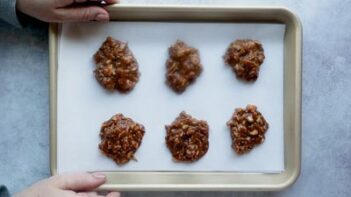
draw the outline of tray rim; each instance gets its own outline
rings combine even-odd
[[[213,21],[205,18],[204,14],[209,13],[216,14],[211,16],[214,21],[225,21],[225,16],[231,16],[230,22],[274,22],[285,23],[286,27],[284,61],[284,107],[289,106],[289,114],[284,110],[284,140],[285,162],[286,170],[281,173],[251,173],[229,172],[129,172],[106,172],[109,181],[98,189],[103,190],[117,190],[121,191],[125,190],[134,191],[142,190],[161,191],[203,191],[207,190],[228,191],[273,191],[283,189],[293,184],[297,179],[300,173],[301,157],[301,92],[302,86],[301,82],[302,74],[302,26],[300,21],[296,15],[287,8],[278,6],[222,6],[218,5],[214,6],[210,5],[162,5],[121,4],[117,5],[108,6],[108,10],[114,19],[123,20],[127,19],[132,20],[139,21],[142,16],[134,13],[142,11],[150,17],[141,20],[143,21],[173,21],[166,18],[159,18],[163,11],[191,14],[188,16],[172,16],[178,20]],[[59,24],[50,24],[49,29],[50,98],[50,167],[52,176],[57,174],[57,143],[56,139],[57,81],[57,45]],[[234,177],[238,180],[247,180],[242,183],[214,183],[210,181],[207,183],[178,183],[184,181],[184,177],[192,178],[196,177],[201,178],[200,182],[205,178],[210,178],[230,180]],[[128,180],[132,177],[136,177],[134,183],[122,182],[120,178]],[[273,176],[281,177],[279,182],[272,182]],[[256,183],[250,180],[262,178],[262,182]],[[150,183],[145,184],[145,176],[150,177]],[[293,74],[287,75],[287,69],[293,70]],[[259,12],[263,17],[259,19],[255,15]],[[286,83],[286,76],[294,84]],[[162,183],[159,178],[166,178],[166,183]],[[137,178],[144,180],[144,183],[138,183]],[[248,14],[243,18],[238,16],[238,14]],[[160,180],[156,184],[152,178],[157,178]],[[287,47],[286,42],[293,47],[291,49]],[[287,163],[287,155],[291,157]],[[172,183],[167,180],[176,180]],[[293,55],[286,55],[291,52]],[[118,11],[117,15],[113,14]],[[192,13],[195,17],[191,17]],[[286,132],[287,128],[290,132]]]

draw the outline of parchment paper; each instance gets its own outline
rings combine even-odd
[[[131,22],[114,22],[106,24],[91,23],[77,24],[66,24],[62,26],[59,45],[58,92],[57,152],[58,172],[75,171],[201,171],[276,172],[284,171],[283,108],[283,40],[286,26],[277,24],[193,23]],[[128,94],[110,93],[104,90],[97,82],[94,77],[93,72],[95,66],[92,57],[108,35],[127,42],[139,63],[141,75],[140,80],[133,91]],[[182,110],[199,119],[207,120],[210,127],[210,148],[206,155],[197,162],[189,164],[177,163],[173,161],[170,153],[165,144],[165,132],[164,125],[172,122]],[[118,166],[110,159],[101,154],[98,147],[100,141],[99,134],[101,124],[117,113],[122,113],[143,124],[147,130],[141,146],[136,154],[137,162],[131,161],[126,165]],[[239,156],[235,154],[231,147],[230,133],[226,123],[236,107],[245,107],[248,103],[257,105],[259,110],[265,117],[270,124],[264,143],[245,155]],[[168,56],[168,47],[178,39],[180,39],[199,49],[204,70],[201,76],[181,95],[175,94],[165,83],[165,63]],[[237,80],[231,69],[224,64],[223,56],[229,44],[236,39],[245,38],[255,39],[262,42],[265,52],[266,59],[262,65],[259,78],[255,83],[248,84]]]

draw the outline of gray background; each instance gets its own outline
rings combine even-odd
[[[161,0],[121,0],[125,3],[219,4],[232,5],[283,5],[293,10],[300,18],[304,27],[303,68],[302,168],[300,177],[292,187],[280,192],[169,192],[127,192],[124,196],[243,196],[351,196],[351,131],[351,49],[351,0],[311,0],[307,1],[297,0],[271,0],[267,1],[255,0],[171,0],[167,1]],[[48,46],[47,25],[39,23],[33,23],[24,29],[17,29],[0,22],[0,159],[0,184],[6,184],[12,193],[19,191],[30,185],[34,182],[49,176],[49,116],[48,109],[49,100],[48,77]]]

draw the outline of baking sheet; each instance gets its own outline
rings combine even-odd
[[[91,23],[73,24],[63,24],[59,44],[58,71],[57,140],[57,169],[58,173],[69,171],[223,171],[248,172],[280,172],[284,170],[283,118],[283,56],[285,25],[277,24],[191,23],[136,22],[113,22],[104,24]],[[92,56],[108,35],[121,40],[128,41],[130,47],[139,63],[141,75],[140,81],[132,92],[128,94],[112,93],[105,91],[96,81],[93,74],[94,66]],[[171,123],[183,109],[196,118],[207,120],[210,127],[210,148],[206,155],[197,162],[189,164],[177,163],[172,160],[171,155],[164,143],[165,132],[164,125]],[[102,123],[116,113],[122,113],[143,124],[147,130],[143,142],[136,154],[137,162],[131,161],[127,165],[119,166],[109,159],[102,155],[98,149],[99,140],[99,130]],[[248,103],[255,104],[270,124],[264,143],[256,148],[248,154],[241,156],[236,155],[231,148],[230,134],[226,124],[236,107],[245,107]],[[199,49],[204,71],[197,81],[192,85],[181,95],[175,94],[165,83],[165,62],[168,56],[168,47],[178,39],[180,39]],[[260,40],[264,46],[266,58],[261,68],[259,80],[252,84],[244,83],[236,79],[231,69],[224,64],[222,57],[231,41],[241,38],[248,38]]]

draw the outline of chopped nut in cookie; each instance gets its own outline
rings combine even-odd
[[[103,154],[112,159],[118,164],[124,164],[128,162],[132,159],[135,159],[134,155],[140,146],[145,132],[144,126],[140,124],[135,122],[130,118],[123,116],[123,114],[116,114],[109,120],[103,123],[100,131],[101,143],[99,144],[99,148]]]
[[[263,62],[265,58],[264,51],[262,44],[258,41],[246,39],[244,40],[236,40],[235,42],[231,43],[224,57],[226,63],[231,66],[237,77],[244,80],[249,81],[256,81],[259,75],[260,66]]]
[[[209,127],[206,121],[196,119],[192,117],[184,112],[181,112],[180,114],[171,125],[166,125],[166,130],[167,134],[165,138],[167,146],[171,152],[173,157],[176,161],[191,162],[199,160],[203,156],[205,155],[208,150],[209,146],[209,140],[208,142],[209,134]]]
[[[246,109],[241,108],[237,108],[234,113],[231,119],[227,123],[228,127],[230,128],[232,141],[232,147],[237,154],[243,154],[248,152],[256,146],[264,142],[265,138],[265,134],[269,127],[269,125],[261,113],[257,109],[256,105],[247,105]]]
[[[181,41],[177,41],[176,43],[169,48],[169,52],[170,56],[166,63],[167,71],[166,75],[167,83],[173,90],[179,93],[185,91],[188,86],[195,81],[197,77],[201,74],[202,70],[202,66],[200,62],[200,58],[198,50],[194,48],[190,47],[185,43]]]
[[[96,65],[96,68],[94,72],[97,80],[105,89],[110,90],[117,90],[121,92],[127,92],[133,89],[139,79],[140,74],[138,68],[138,64],[127,44],[118,40],[116,40],[111,37],[107,37],[107,38],[102,45],[99,50],[95,53],[94,57]]]

